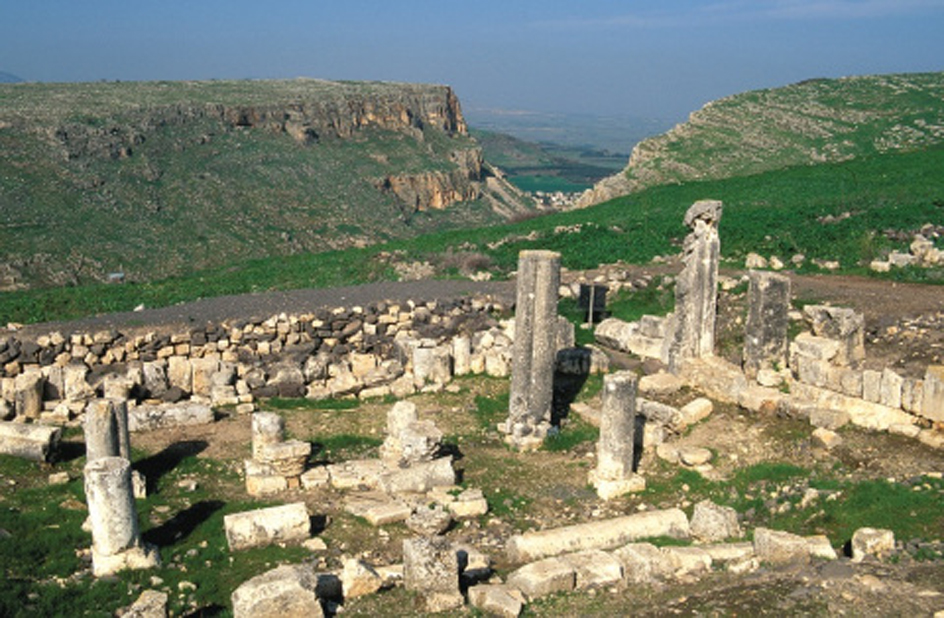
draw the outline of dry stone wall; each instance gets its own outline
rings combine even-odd
[[[468,373],[509,376],[514,322],[500,319],[505,306],[488,296],[447,302],[380,303],[365,307],[322,309],[303,315],[282,314],[265,319],[236,321],[171,332],[122,333],[113,330],[65,335],[56,331],[30,340],[13,335],[0,342],[0,419],[60,424],[78,421],[90,401],[103,397],[129,401],[132,429],[145,429],[177,422],[206,422],[208,406],[234,406],[238,412],[252,412],[259,397],[307,397],[311,398],[405,396],[418,391],[442,389],[453,375]]]

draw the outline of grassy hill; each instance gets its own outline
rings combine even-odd
[[[886,153],[921,149],[944,143],[944,73],[924,73],[809,80],[785,87],[741,93],[712,102],[692,114],[688,120],[662,135],[642,141],[635,147],[628,166],[622,173],[601,183],[582,203],[598,203],[619,195],[659,185],[746,175],[795,166],[838,162]]]
[[[895,248],[906,250],[912,235],[925,224],[944,220],[944,188],[939,171],[944,168],[944,146],[919,151],[886,153],[839,163],[795,167],[748,176],[651,188],[593,207],[470,231],[451,231],[370,247],[237,263],[192,275],[137,285],[102,285],[0,294],[0,321],[37,322],[133,308],[142,303],[152,308],[198,298],[245,292],[331,286],[397,278],[396,264],[429,261],[441,277],[457,276],[463,263],[473,263],[503,277],[515,268],[519,250],[543,248],[562,252],[562,265],[574,269],[592,268],[602,263],[644,263],[659,255],[677,254],[686,231],[682,224],[683,212],[696,200],[706,198],[723,199],[725,208],[720,227],[723,258],[733,265],[742,266],[744,256],[751,251],[788,258],[798,252],[808,256],[804,270],[814,270],[812,259],[840,261],[842,272],[866,273],[865,264]],[[908,268],[877,276],[943,283],[944,270]]]
[[[450,228],[497,223],[527,206],[506,186],[496,187],[478,145],[468,134],[457,99],[448,87],[401,84],[336,82],[302,79],[281,81],[168,82],[0,85],[0,288],[43,285],[74,285],[104,280],[109,273],[124,272],[129,280],[149,281],[254,258],[294,255],[368,244]]]

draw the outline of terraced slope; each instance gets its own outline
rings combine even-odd
[[[944,73],[924,73],[809,80],[785,87],[741,93],[712,102],[692,114],[688,120],[662,135],[645,140],[635,147],[627,167],[622,173],[604,180],[582,198],[581,205],[585,206],[653,186],[748,175],[793,166],[842,161],[882,153],[923,149],[944,142]]]

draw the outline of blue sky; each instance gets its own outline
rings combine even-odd
[[[481,0],[477,2],[366,0],[299,1],[193,0],[6,0],[0,4],[0,69],[32,81],[160,80],[309,77],[445,83],[454,87],[468,111],[479,108],[660,117],[677,122],[709,100],[750,89],[778,86],[813,77],[944,70],[944,0],[665,0],[658,2],[599,0]]]

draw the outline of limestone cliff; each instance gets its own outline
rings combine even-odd
[[[944,73],[927,73],[810,80],[786,87],[742,93],[711,102],[691,114],[689,118],[666,133],[643,141],[636,146],[624,171],[599,183],[581,197],[578,206],[584,207],[652,186],[746,175],[792,166],[841,161],[874,153],[923,148],[944,142]]]

